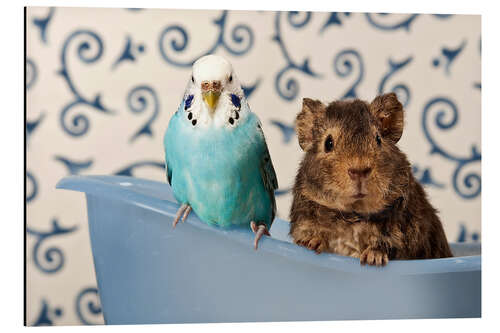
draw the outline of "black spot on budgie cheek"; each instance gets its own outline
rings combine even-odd
[[[229,122],[232,126],[234,124],[234,120],[231,116],[229,119]]]
[[[241,109],[241,104],[240,97],[234,94],[231,94],[231,100],[233,105],[239,109],[240,107]]]
[[[185,101],[184,111],[185,110],[186,110],[190,108],[194,97],[193,95],[188,95],[188,96]]]
[[[239,114],[236,110],[235,115],[235,119],[238,120],[239,118]]]
[[[193,120],[192,121],[192,125],[195,126],[197,122],[197,120],[195,119]]]
[[[188,120],[191,120],[192,118],[192,114],[190,111],[188,115]]]

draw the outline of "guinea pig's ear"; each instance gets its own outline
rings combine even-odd
[[[402,136],[404,124],[404,113],[402,104],[399,101],[395,93],[392,92],[378,96],[371,102],[370,107],[371,112],[378,121],[378,126],[382,137],[392,140],[396,144]]]
[[[296,130],[300,147],[305,151],[309,150],[313,145],[313,130],[315,122],[315,118],[319,114],[325,110],[325,106],[321,102],[317,100],[313,100],[309,98],[304,98],[303,100],[302,111],[297,115],[296,122]]]

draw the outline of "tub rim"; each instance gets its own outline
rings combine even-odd
[[[322,253],[318,255],[312,251],[298,245],[274,238],[264,237],[259,242],[258,254],[269,253],[281,256],[289,260],[339,271],[351,273],[375,274],[379,276],[392,275],[414,275],[481,271],[481,255],[434,259],[396,260],[391,260],[386,267],[361,266],[358,259],[329,253]],[[152,195],[148,195],[132,190],[134,185],[147,186],[170,191],[169,184],[140,178],[125,176],[88,175],[76,175],[63,178],[57,183],[56,188],[83,192],[88,195],[103,196],[109,199],[122,201],[141,208],[148,209],[165,216],[172,218],[176,215],[168,211],[169,207],[174,213],[180,205],[167,199],[160,199]],[[212,231],[218,235],[233,240],[243,246],[253,247],[253,234],[250,229],[246,230],[241,228],[223,228],[206,224],[194,214],[190,214],[185,222],[196,228]]]

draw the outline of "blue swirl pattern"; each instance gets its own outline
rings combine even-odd
[[[467,166],[481,161],[481,154],[478,150],[477,146],[473,144],[470,148],[470,156],[466,157],[457,156],[447,151],[437,143],[437,142],[432,136],[428,126],[428,122],[431,112],[437,105],[441,105],[445,109],[441,109],[435,114],[434,123],[439,130],[448,130],[453,128],[458,123],[459,115],[456,105],[450,99],[443,97],[437,97],[430,100],[425,106],[422,115],[422,127],[424,135],[431,147],[431,154],[437,154],[455,164],[455,170],[452,176],[453,187],[458,195],[465,199],[472,199],[478,196],[481,191],[481,177],[478,173],[470,172],[463,176],[461,174],[462,170]],[[451,113],[450,120],[446,120],[446,116]],[[460,184],[460,176],[463,177]]]
[[[55,11],[55,7],[50,7],[46,16],[41,18],[35,17],[32,20],[32,22],[39,30],[41,42],[48,45],[47,30],[48,26],[51,21]]]
[[[134,176],[133,171],[138,168],[145,167],[149,166],[150,167],[158,168],[162,170],[166,169],[165,168],[165,162],[163,161],[139,161],[130,164],[115,172],[114,175],[125,176]]]
[[[173,59],[168,53],[168,49],[165,48],[165,44],[169,45],[175,53],[180,53],[185,52],[189,41],[189,36],[185,28],[180,25],[175,24],[165,28],[160,35],[159,42],[159,47],[160,53],[165,61],[172,65],[182,67],[191,67],[194,62],[203,55],[214,53],[221,47],[234,56],[242,56],[250,50],[254,42],[254,35],[252,30],[247,25],[239,24],[234,27],[231,31],[231,41],[234,45],[229,44],[225,37],[226,24],[228,11],[223,11],[220,17],[212,22],[218,27],[219,31],[218,36],[213,46],[201,54],[187,61],[181,61]],[[172,40],[166,39],[167,35],[175,34]]]
[[[401,29],[409,31],[412,24],[419,15],[420,14],[408,14],[405,18],[401,20],[399,15],[390,14],[386,13],[366,13],[365,15],[367,20],[369,24],[378,29],[385,31],[392,31]],[[391,22],[392,17],[397,17],[397,19]]]
[[[481,82],[475,82],[473,85],[474,88],[481,90]],[[480,57],[481,55],[481,37],[479,37],[478,46],[478,51]]]
[[[26,61],[26,90],[28,90],[33,86],[36,81],[38,74],[38,70],[36,64],[31,59],[27,58]]]
[[[290,143],[295,134],[295,126],[292,126],[278,120],[271,120],[270,123],[278,128],[281,132],[283,136],[283,138],[282,143],[286,144]]]
[[[275,88],[280,97],[287,101],[291,101],[294,100],[299,92],[299,86],[296,78],[288,78],[284,84],[283,80],[288,72],[292,70],[298,71],[313,78],[318,78],[322,76],[314,72],[310,67],[310,58],[305,58],[301,64],[297,64],[290,56],[283,39],[281,28],[281,18],[282,12],[277,12],[275,18],[275,32],[273,39],[279,46],[281,52],[286,61],[287,65],[278,72],[275,78]],[[302,28],[308,24],[311,18],[312,14],[309,12],[302,13],[293,11],[288,13],[287,18],[290,25],[294,28],[298,29]],[[300,15],[304,16],[301,20]]]
[[[157,117],[159,112],[160,107],[158,98],[156,93],[153,88],[147,85],[139,85],[130,91],[127,96],[127,104],[131,112],[136,113],[141,113],[145,112],[148,108],[148,104],[152,104],[152,113],[150,117],[146,122],[137,132],[133,134],[129,141],[132,142],[138,138],[139,136],[144,135],[152,137],[153,133],[151,126]]]
[[[26,136],[27,136],[26,140],[29,141],[31,137],[37,128],[39,128],[39,127],[43,120],[45,116],[45,114],[43,111],[38,117],[37,119],[32,121],[28,120],[26,122]]]
[[[459,242],[466,242],[470,241],[475,242],[479,242],[481,237],[479,232],[473,231],[475,232],[470,232],[464,223],[460,223],[460,229],[459,234],[456,241]]]
[[[388,60],[389,69],[387,73],[383,77],[379,84],[378,93],[381,94],[388,92],[385,87],[388,80],[399,71],[409,64],[410,64],[414,57],[411,56],[400,62],[396,62],[391,59]],[[403,83],[399,83],[392,87],[389,91],[396,93],[399,99],[402,103],[405,108],[407,107],[410,101],[411,94],[409,89],[407,85]]]
[[[466,45],[466,41],[463,41],[460,45],[455,48],[442,47],[441,52],[442,57],[439,56],[433,59],[432,63],[433,67],[437,68],[443,65],[446,76],[450,76],[451,72],[450,73],[450,68],[452,64],[460,53],[462,52]],[[441,61],[442,58],[443,58],[444,58],[444,65]]]
[[[93,287],[87,287],[80,291],[76,298],[75,303],[75,307],[77,315],[82,324],[88,325],[92,325],[99,324],[99,320],[102,310],[99,297],[97,288]]]
[[[93,163],[93,159],[87,159],[86,161],[82,161],[82,162],[69,159],[69,158],[58,155],[57,154],[54,158],[56,161],[60,162],[65,166],[68,171],[68,174],[72,175],[76,175],[80,173],[82,171],[87,169],[91,167]]]
[[[32,326],[52,326],[54,325],[54,321],[59,318],[62,317],[63,313],[64,313],[62,308],[61,307],[57,307],[51,308],[48,303],[48,302],[44,297],[42,300],[42,307],[38,315],[36,320],[32,323]]]
[[[256,89],[257,89],[261,82],[261,78],[257,79],[255,83],[251,85],[246,85],[242,84],[242,88],[245,96],[248,100],[250,97]]]
[[[101,99],[101,95],[97,94],[92,100],[85,98],[78,90],[69,72],[68,63],[67,59],[69,47],[72,41],[80,37],[85,37],[90,39],[82,41],[78,44],[77,53],[79,60],[86,64],[91,64],[99,60],[103,53],[104,46],[102,40],[95,32],[88,30],[77,30],[72,33],[65,41],[63,45],[60,59],[62,68],[59,73],[63,78],[74,97],[74,100],[65,106],[62,110],[60,116],[60,123],[64,131],[68,134],[75,137],[79,137],[83,135],[88,131],[90,124],[88,117],[82,113],[74,115],[69,125],[66,119],[70,112],[74,107],[84,105],[100,112],[109,114],[113,112],[103,106]],[[95,46],[95,52],[93,49]]]
[[[430,186],[438,188],[444,188],[445,186],[443,183],[437,182],[434,178],[431,173],[431,168],[428,167],[421,170],[421,169],[418,165],[414,163],[412,166],[412,171],[417,179],[422,185],[426,186]]]
[[[124,48],[121,54],[113,64],[112,67],[113,71],[121,62],[128,61],[132,62],[136,61],[138,55],[144,53],[145,51],[145,45],[141,43],[135,44],[132,42],[132,38],[129,36],[127,36]]]
[[[417,18],[422,15],[418,14],[405,14],[405,18],[401,19],[402,14],[376,13],[365,13],[365,16],[369,24],[378,29],[382,31],[390,31],[405,30],[410,33],[410,28]],[[433,14],[432,16],[439,19],[447,19],[453,16],[452,14]],[[396,16],[396,20],[392,19]]]
[[[36,242],[32,251],[32,256],[36,267],[42,272],[51,274],[59,271],[63,267],[65,258],[62,250],[58,247],[50,247],[44,251],[42,257],[41,247],[45,241],[54,237],[74,232],[79,227],[75,226],[68,228],[59,226],[58,219],[52,219],[52,230],[45,232],[36,230],[29,227],[27,229],[27,233],[36,237]]]
[[[38,193],[38,183],[34,175],[29,171],[27,171],[26,174],[27,181],[32,185],[29,185],[30,188],[31,186],[31,191],[27,191],[26,198],[26,202],[29,203],[35,199]],[[28,188],[28,184],[27,185]]]
[[[275,191],[275,195],[279,197],[280,196],[281,196],[291,193],[292,189],[291,187],[287,188],[280,188]]]
[[[345,18],[349,17],[352,14],[349,12],[341,13],[337,12],[331,12],[327,20],[321,28],[319,33],[322,33],[328,28],[332,25],[337,25],[341,26],[343,21],[342,21],[341,17],[342,13]]]
[[[364,75],[364,66],[363,61],[359,52],[353,49],[347,49],[338,53],[335,57],[333,63],[333,67],[335,72],[339,77],[343,78],[351,76],[353,74],[355,74],[355,81],[348,89],[340,99],[353,98],[359,97],[358,96],[356,89],[363,79]],[[357,76],[356,73],[356,68],[357,70]]]

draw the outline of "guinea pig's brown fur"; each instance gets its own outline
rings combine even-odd
[[[416,259],[452,257],[451,252],[436,210],[429,202],[423,188],[413,176],[407,157],[396,145],[403,133],[404,121],[403,107],[393,92],[376,97],[371,103],[359,100],[335,101],[326,106],[322,102],[304,98],[302,111],[297,115],[296,126],[300,146],[306,153],[300,165],[293,190],[293,201],[290,215],[291,223],[290,234],[296,243],[318,252],[330,252],[360,258],[360,263],[381,266],[393,259]]]

